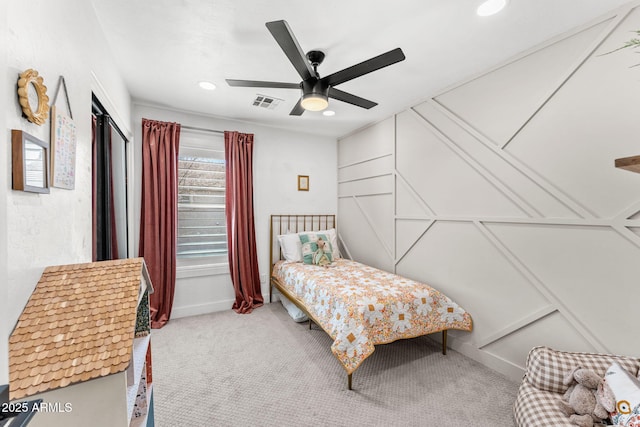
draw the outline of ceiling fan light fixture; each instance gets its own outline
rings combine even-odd
[[[490,16],[495,14],[501,11],[507,4],[509,0],[485,0],[477,9],[477,14],[480,16]]]
[[[302,96],[301,105],[305,110],[314,111],[322,111],[328,107],[328,97],[324,95],[316,93],[311,93],[309,94],[305,94]]]

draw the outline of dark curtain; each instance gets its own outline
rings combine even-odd
[[[235,312],[245,314],[262,305],[264,301],[261,292],[255,238],[254,213],[253,204],[252,168],[253,134],[247,134],[225,131],[226,195],[226,213],[229,267],[232,281],[235,291],[235,301],[232,308]]]
[[[108,115],[92,116],[92,222],[93,226],[92,257],[93,261],[119,259],[115,211],[112,165],[112,141]]]
[[[92,116],[92,261],[97,261],[98,232],[97,227],[97,179],[96,174],[98,157],[97,152],[96,130],[97,122],[96,116]]]
[[[142,119],[142,184],[139,256],[144,257],[155,293],[150,294],[151,328],[160,328],[166,324],[170,317],[174,296],[176,273],[177,211],[177,177],[180,124],[155,121],[147,119]]]

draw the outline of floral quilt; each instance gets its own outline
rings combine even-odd
[[[276,263],[273,272],[274,278],[302,303],[334,340],[331,349],[350,375],[374,350],[374,345],[388,343],[400,339],[416,337],[441,331],[447,329],[472,330],[472,317],[461,307],[441,292],[427,285],[347,259],[339,259],[326,267],[283,261]]]

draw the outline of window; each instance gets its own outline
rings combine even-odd
[[[210,264],[227,262],[227,245],[225,203],[225,177],[224,142],[222,137],[214,134],[182,129],[181,134],[178,168],[178,235],[177,250],[178,266]]]

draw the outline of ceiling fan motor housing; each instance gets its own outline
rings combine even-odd
[[[328,99],[329,85],[324,81],[312,78],[302,81],[302,90],[301,101],[304,108],[313,111],[320,111],[324,109],[328,106]]]
[[[328,96],[329,85],[325,82],[321,80],[315,79],[309,79],[301,82],[303,83],[301,85],[302,91],[303,98],[306,95],[314,95],[318,96],[318,95],[326,97]]]

